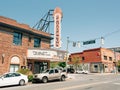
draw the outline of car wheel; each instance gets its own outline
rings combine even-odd
[[[42,80],[43,83],[47,83],[48,82],[48,78],[47,77],[43,77]]]
[[[61,81],[65,81],[65,76],[61,76]]]
[[[21,86],[25,85],[25,81],[24,80],[20,80],[19,85]]]

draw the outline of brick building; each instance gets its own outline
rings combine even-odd
[[[80,69],[81,69],[81,68],[89,71],[90,72],[111,72],[115,70],[115,63],[120,57],[120,53],[116,53],[113,51],[109,49],[105,48],[97,48],[93,49],[85,50],[83,52],[77,53],[72,53],[70,56],[69,61],[69,65],[75,65],[75,63],[77,67],[75,68]],[[117,58],[114,57],[117,55]]]
[[[31,28],[27,25],[25,24],[21,24],[16,21],[12,19],[1,16],[0,17],[0,74],[11,71],[17,71],[19,67],[20,68],[23,67],[27,67],[31,69],[34,72],[32,73],[36,73],[40,72],[40,71],[50,67],[50,59],[48,59],[54,56],[55,56],[58,51],[56,50],[51,50],[50,48],[51,40],[53,39],[50,34],[39,30],[34,30],[36,29]],[[29,55],[32,55],[31,53],[33,53],[33,56],[32,57]],[[53,55],[50,57],[52,51]],[[47,58],[45,57],[49,55],[49,58]],[[62,52],[64,53],[63,50]],[[37,54],[37,58],[36,56]],[[41,54],[41,58],[40,56]],[[51,60],[53,60],[52,58]],[[31,51],[32,49],[32,52]]]

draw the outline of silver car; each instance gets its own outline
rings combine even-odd
[[[67,78],[67,73],[57,69],[49,69],[41,73],[37,74],[34,75],[33,80],[33,84],[34,82],[38,82],[43,81],[41,82],[46,83],[51,80],[56,80],[57,79],[63,81],[65,81],[66,76]]]

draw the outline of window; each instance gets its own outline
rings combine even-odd
[[[98,65],[94,65],[94,68],[98,68]]]
[[[112,61],[112,57],[109,57],[109,60]]]
[[[56,69],[55,68],[55,73],[59,73],[60,72]]]
[[[22,76],[18,73],[13,73],[15,77],[16,76]]]
[[[40,39],[36,38],[34,38],[34,47],[40,47]]]
[[[107,56],[104,56],[104,60],[107,60]]]
[[[15,72],[19,69],[19,65],[15,64],[11,64],[10,67],[10,72]]]
[[[82,57],[82,60],[85,60],[85,57]]]
[[[53,74],[54,72],[54,70],[50,70],[49,74]]]
[[[13,44],[16,45],[22,45],[22,34],[17,32],[14,32],[13,37]]]

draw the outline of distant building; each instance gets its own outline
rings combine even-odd
[[[119,54],[118,52],[117,55],[118,58],[116,58],[116,61],[115,58],[115,54],[112,50],[105,48],[93,48],[95,49],[84,50],[83,52],[73,53],[70,55],[69,60],[69,65],[73,65],[78,64],[75,66],[78,66],[73,68],[80,69],[81,69],[81,68],[89,71],[90,72],[98,72],[96,73],[105,72],[111,72],[115,71],[115,62],[120,58],[120,52]],[[75,63],[76,62],[78,63]]]
[[[107,48],[112,50],[114,50],[112,51],[119,52],[120,54],[120,47],[115,47],[111,48]]]
[[[50,34],[50,33],[45,32],[31,28],[27,25],[25,24],[21,24],[16,21],[12,19],[1,16],[0,17],[0,74],[2,74],[6,72],[11,72],[16,71],[20,68],[24,68],[28,67],[33,73],[38,73],[50,67],[50,62],[55,61],[63,61],[65,51],[55,50],[50,48],[52,38]]]

